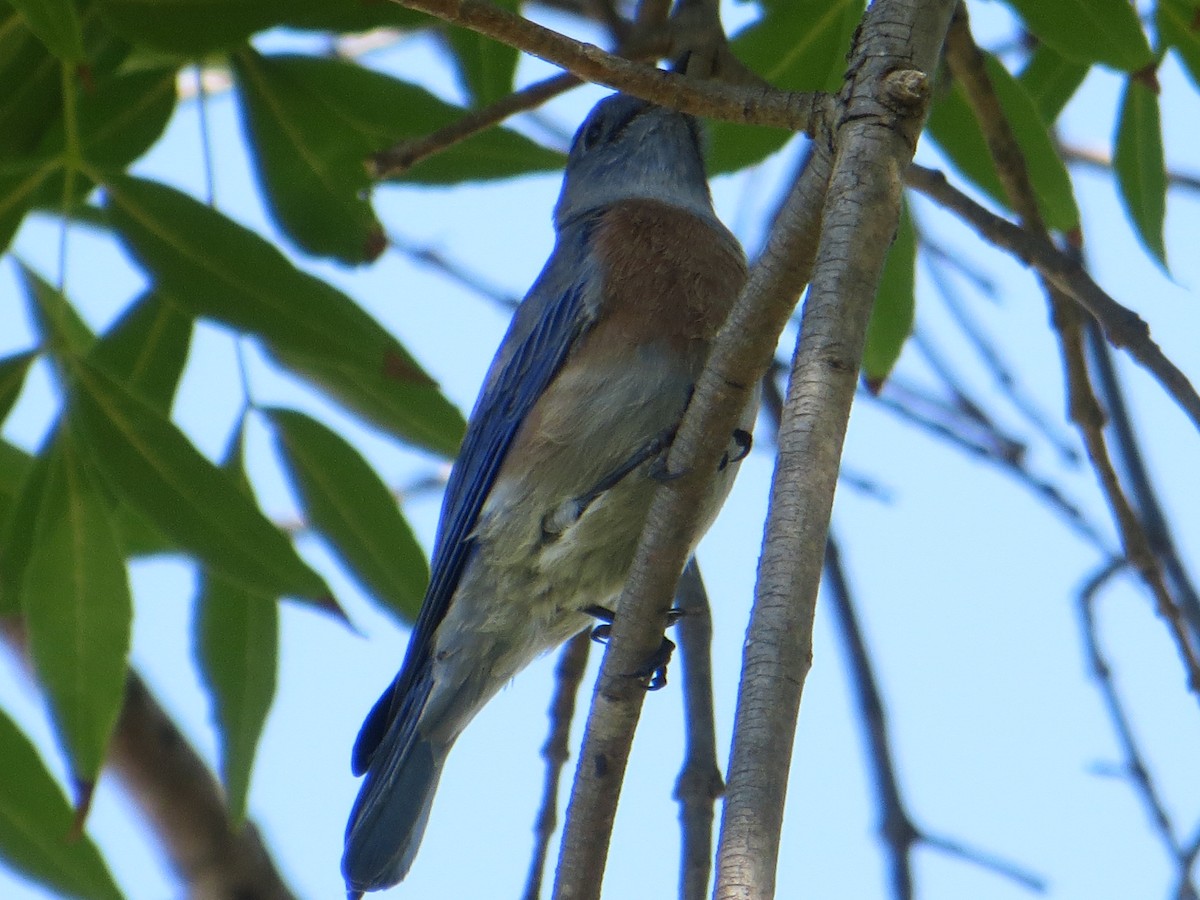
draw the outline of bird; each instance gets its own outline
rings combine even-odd
[[[599,101],[574,136],[554,214],[556,240],[552,254],[517,310],[489,369],[447,483],[431,562],[431,578],[399,672],[371,710],[353,747],[352,770],[365,777],[348,822],[342,868],[350,900],[403,881],[417,854],[447,753],[474,715],[527,664],[604,617],[628,574],[655,488],[665,475],[664,459],[715,337],[747,277],[744,251],[714,211],[704,165],[700,125],[693,116],[618,92]],[[749,445],[757,399],[748,402],[719,470],[713,473],[696,542],[715,516]]]

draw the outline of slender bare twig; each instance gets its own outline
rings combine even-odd
[[[1030,234],[1022,228],[991,212],[949,184],[943,173],[913,164],[905,173],[906,184],[929,197],[957,215],[984,239],[1009,252],[1045,276],[1053,284],[1072,297],[1097,320],[1109,342],[1128,351],[1164,388],[1195,424],[1200,429],[1200,397],[1185,376],[1151,339],[1148,325],[1136,313],[1120,304],[1100,288],[1080,265],[1064,254],[1050,242]]]
[[[396,0],[403,5],[480,32],[568,70],[581,79],[597,82],[647,100],[694,114],[746,124],[770,125],[796,131],[813,131],[824,119],[829,100],[825,94],[782,91],[766,85],[732,84],[700,80],[637,63],[553,31],[482,0]]]
[[[1195,896],[1196,889],[1190,873],[1200,847],[1200,835],[1185,846],[1179,839],[1164,800],[1160,797],[1146,762],[1144,754],[1136,739],[1131,720],[1118,694],[1111,669],[1101,650],[1097,617],[1095,608],[1100,590],[1127,565],[1123,560],[1111,560],[1087,581],[1079,592],[1078,601],[1081,632],[1090,671],[1095,680],[1123,757],[1122,770],[1145,808],[1154,832],[1176,865],[1177,897]]]
[[[516,91],[485,107],[468,113],[446,126],[424,136],[406,139],[369,157],[366,163],[369,176],[374,179],[383,179],[400,174],[425,159],[498,124],[513,115],[539,106],[548,100],[583,83],[578,77],[569,73],[560,73]]]
[[[524,900],[536,900],[540,897],[550,841],[557,827],[557,797],[562,770],[569,757],[569,734],[579,690],[588,659],[591,640],[589,633],[585,631],[577,635],[562,648],[555,672],[556,679],[555,690],[548,713],[550,730],[541,752],[546,764],[542,800],[534,828],[535,845],[524,893]]]
[[[955,323],[1009,402],[1057,451],[1064,460],[1070,463],[1078,463],[1079,455],[1075,445],[1057,429],[1021,387],[1017,378],[997,348],[968,310],[960,295],[949,282],[946,269],[953,266],[943,257],[938,256],[930,260],[929,271],[939,295]],[[989,282],[985,286],[970,276],[960,264],[954,270],[965,275],[973,286],[986,296],[995,288]]]
[[[995,452],[995,448],[922,413],[910,405],[895,398],[891,378],[889,382],[880,395],[860,392],[868,399],[914,425],[970,455],[995,464],[1046,503],[1074,531],[1083,539],[1107,552],[1105,541],[1095,526],[1079,508],[1053,483],[1038,476],[1023,466],[1019,460]]]
[[[1200,595],[1184,564],[1145,464],[1124,396],[1111,351],[1094,323],[1089,323],[1086,336],[1096,374],[1097,385],[1106,407],[1116,455],[1121,465],[1153,552],[1160,558],[1172,594],[1176,599],[1194,634],[1200,637]]]
[[[893,756],[884,706],[862,632],[836,540],[831,534],[826,545],[824,567],[825,585],[843,647],[867,745],[869,766],[880,806],[880,833],[888,853],[892,895],[899,900],[910,900],[914,896],[912,852],[923,843],[1012,879],[1033,890],[1044,890],[1044,881],[1021,867],[953,840],[927,835],[914,822],[902,797]]]
[[[1060,144],[1059,150],[1065,160],[1070,163],[1077,163],[1093,169],[1100,169],[1111,172],[1113,165],[1112,155],[1106,150]],[[1168,170],[1166,174],[1168,186],[1193,191],[1200,191],[1200,176],[1182,172]]]
[[[683,764],[675,786],[674,797],[679,802],[682,843],[679,900],[703,900],[707,895],[712,859],[712,830],[715,802],[725,788],[717,760],[711,659],[712,621],[708,596],[695,558],[688,562],[679,583],[676,602],[683,614],[676,627],[681,655],[686,748]]]
[[[484,276],[471,270],[461,262],[450,259],[440,251],[428,246],[422,246],[407,238],[398,235],[393,232],[388,234],[388,244],[389,248],[420,264],[430,267],[455,283],[473,292],[508,312],[512,312],[520,304],[520,298],[505,291],[497,286],[487,283]]]

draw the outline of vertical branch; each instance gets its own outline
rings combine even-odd
[[[674,795],[679,804],[682,842],[679,900],[702,900],[707,895],[712,856],[712,830],[715,800],[723,793],[724,785],[717,759],[711,657],[712,623],[709,600],[698,566],[694,558],[688,564],[680,580],[676,603],[683,614],[676,627],[680,647],[683,678],[684,717],[687,739],[684,763],[676,783]]]
[[[718,858],[717,899],[773,897],[788,770],[801,691],[811,660],[812,621],[842,443],[860,365],[867,321],[887,250],[899,221],[902,172],[911,160],[926,108],[928,82],[923,73],[933,71],[954,3],[950,0],[879,0],[868,9],[853,56],[835,138],[836,157],[824,207],[820,250],[804,314],[779,436],[779,449],[749,637],[746,643]]]
[[[536,900],[540,897],[549,844],[557,825],[557,796],[562,770],[569,757],[569,735],[579,689],[588,659],[591,639],[588,631],[583,631],[570,640],[562,649],[556,669],[556,685],[549,712],[551,730],[541,751],[546,764],[542,802],[535,825],[535,846],[524,894],[524,900]]]

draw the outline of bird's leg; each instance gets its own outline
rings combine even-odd
[[[550,541],[555,540],[574,524],[600,495],[616,486],[623,479],[648,460],[659,457],[655,464],[659,464],[663,451],[671,445],[676,429],[672,427],[654,437],[631,454],[629,458],[603,477],[583,494],[569,498],[561,503],[543,518],[542,526],[543,536]],[[651,477],[656,477],[652,466]]]
[[[666,672],[668,664],[676,645],[664,635],[661,645],[642,666],[630,675],[644,682],[647,690],[658,690],[667,684]],[[591,632],[591,639],[599,643],[606,643],[611,633],[611,627],[616,614],[610,609],[595,604],[582,610],[587,614],[600,620],[602,624],[595,626]],[[675,607],[667,612],[666,627],[671,627],[685,614],[685,610]]]

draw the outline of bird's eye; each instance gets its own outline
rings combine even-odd
[[[602,119],[597,119],[591,122],[582,135],[582,149],[586,151],[591,149],[600,142],[604,129],[604,124]]]

